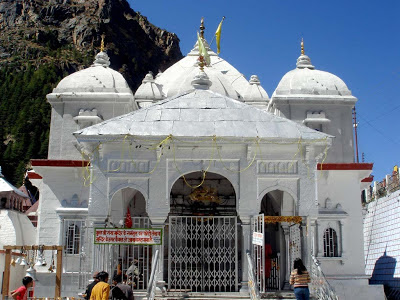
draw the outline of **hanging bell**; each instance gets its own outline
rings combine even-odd
[[[25,276],[31,277],[34,281],[38,281],[36,277],[36,271],[33,267],[29,267],[26,272],[26,275]]]
[[[14,267],[16,265],[16,261],[13,256],[11,261],[10,264],[10,265]]]
[[[41,256],[38,256],[37,260],[35,264],[35,266],[42,266],[43,264],[43,260]]]
[[[42,266],[46,266],[47,264],[47,263],[44,256],[43,255],[42,262]]]
[[[21,256],[18,256],[16,260],[15,259],[15,264],[19,264],[17,265],[21,264],[21,259],[22,261]]]
[[[25,257],[23,257],[20,263],[21,266],[26,266],[27,264]]]

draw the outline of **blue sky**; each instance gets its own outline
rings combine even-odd
[[[373,162],[375,180],[380,180],[391,171],[393,166],[400,163],[399,151],[400,147],[400,98],[398,94],[400,79],[400,1],[396,0],[377,1],[339,0],[332,1],[264,0],[253,1],[235,0],[205,0],[201,1],[179,0],[129,0],[132,8],[145,16],[155,25],[177,34],[180,39],[181,52],[186,55],[194,45],[201,17],[205,18],[205,37],[210,42],[222,16],[226,16],[222,31],[220,56],[230,63],[248,78],[253,74],[257,74],[270,97],[283,75],[295,67],[296,60],[300,53],[300,41],[303,36],[305,43],[305,51],[316,68],[333,73],[343,79],[358,101],[356,106],[359,124],[359,147],[360,159],[363,152],[366,162]]]

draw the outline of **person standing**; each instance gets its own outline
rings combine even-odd
[[[90,300],[91,294],[93,288],[99,281],[97,277],[99,272],[97,272],[97,271],[93,273],[93,281],[87,286],[84,297],[86,300]]]
[[[116,274],[113,278],[113,283],[114,287],[111,289],[112,297],[113,299],[118,300],[134,300],[133,292],[130,286],[126,284],[122,283],[122,275]]]
[[[22,279],[22,283],[23,285],[17,289],[11,292],[11,297],[15,300],[26,300],[28,295],[27,292],[28,288],[32,287],[33,285],[33,280],[31,277],[27,276]]]
[[[90,300],[108,300],[109,298],[110,290],[110,286],[107,282],[109,277],[108,273],[104,271],[102,271],[97,274],[97,277],[99,281],[93,288],[91,293]]]
[[[297,258],[294,262],[294,269],[291,273],[290,275],[290,279],[289,283],[294,286],[294,293],[296,297],[297,300],[309,300],[309,291],[308,284],[311,280],[308,272],[301,259]]]

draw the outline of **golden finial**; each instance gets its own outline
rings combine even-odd
[[[202,16],[201,20],[200,31],[200,37],[204,39],[204,28],[205,30],[204,23],[204,19]]]
[[[104,52],[104,44],[105,34],[102,34],[101,37],[101,41],[100,52]]]
[[[305,55],[304,48],[304,42],[302,37],[301,46],[301,55]]]

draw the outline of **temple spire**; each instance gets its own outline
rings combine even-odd
[[[302,37],[301,46],[301,55],[305,55],[304,46],[304,42]]]
[[[201,20],[200,31],[200,36],[203,40],[204,38],[204,32],[205,28],[204,23],[204,19],[202,16]]]
[[[104,44],[105,34],[102,34],[101,37],[101,41],[100,52],[104,52],[104,47],[105,49]]]

